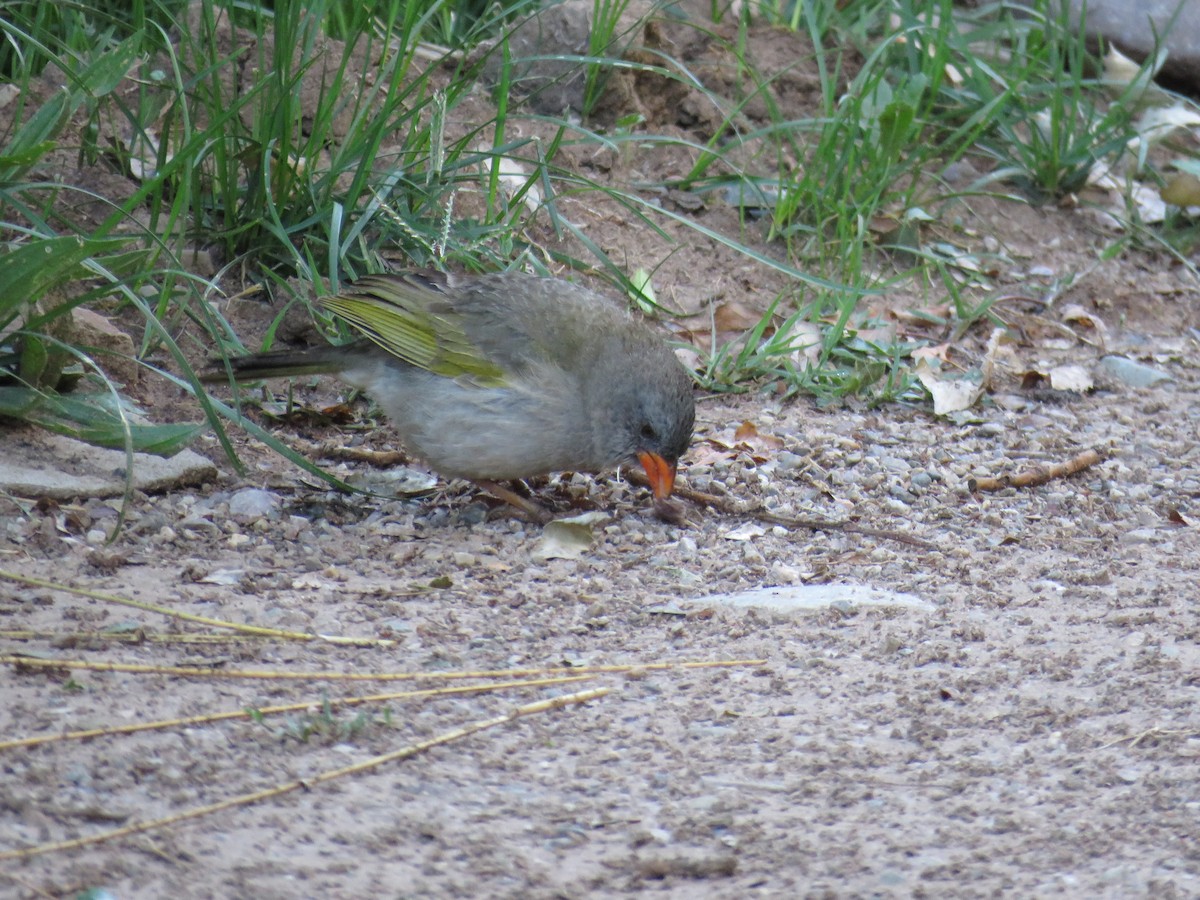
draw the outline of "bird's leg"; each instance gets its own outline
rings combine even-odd
[[[545,524],[553,518],[551,513],[530,499],[521,496],[514,491],[493,481],[483,480],[473,480],[476,485],[519,510],[532,520],[540,524]]]

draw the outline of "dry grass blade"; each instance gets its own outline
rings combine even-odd
[[[229,622],[177,611],[167,608],[105,593],[71,586],[0,570],[0,578],[6,579],[31,586],[40,587],[87,597],[93,599],[154,613],[178,620],[193,622],[211,627],[227,629],[251,635],[262,636],[285,640],[310,642],[319,641],[343,645],[389,647],[395,646],[395,641],[385,639],[332,636],[286,631]]]
[[[74,740],[86,740],[101,737],[216,723],[225,721],[306,711],[326,703],[331,710],[371,703],[432,699],[438,697],[497,692],[575,683],[593,678],[588,675],[503,682],[379,694],[359,697],[344,697],[321,701],[311,701],[206,714],[174,719],[68,732],[9,740],[0,742],[0,751]]]
[[[1104,750],[1112,748],[1127,742],[1131,749],[1137,748],[1143,741],[1158,740],[1169,738],[1189,739],[1200,736],[1200,731],[1190,730],[1170,730],[1154,727],[1145,731],[1113,740],[1100,746],[1097,750]]]
[[[356,673],[249,670],[229,670],[60,659],[46,659],[18,656],[0,656],[0,663],[28,669],[68,669],[225,679],[271,680],[352,681],[456,680],[478,678],[506,678],[551,675],[564,671],[561,667],[544,667],[523,669],[467,671]],[[726,660],[573,667],[571,671],[577,675],[597,673],[616,673],[676,669],[755,666],[765,665],[766,659],[751,660]]]
[[[87,837],[43,844],[34,847],[0,852],[0,862],[30,858],[49,853],[77,849],[163,828],[240,806],[249,805],[299,790],[309,790],[319,785],[336,779],[363,773],[387,764],[412,757],[435,747],[451,743],[482,731],[513,722],[520,718],[590,701],[606,695],[610,688],[595,688],[572,694],[555,697],[520,706],[506,714],[459,727],[436,736],[346,767],[326,771],[307,779],[297,779],[272,787],[188,810],[175,815],[138,823]]]

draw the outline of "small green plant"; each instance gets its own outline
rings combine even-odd
[[[585,65],[585,80],[583,106],[582,112],[585,118],[591,115],[603,92],[611,71],[611,60],[606,58],[614,44],[614,39],[621,19],[629,7],[630,0],[593,0],[593,10],[588,40],[588,60]]]
[[[118,213],[88,235],[58,233],[71,223],[60,216],[54,202],[73,189],[31,177],[55,147],[67,121],[81,111],[94,111],[97,104],[114,91],[138,55],[143,36],[138,32],[118,43],[109,38],[80,57],[64,48],[48,62],[59,67],[68,85],[34,109],[23,102],[33,72],[45,69],[35,58],[46,49],[31,50],[21,57],[25,78],[11,128],[0,144],[0,239],[7,242],[0,259],[0,283],[6,287],[0,297],[0,416],[24,420],[106,446],[173,452],[197,434],[194,426],[149,426],[135,423],[133,410],[93,357],[99,350],[72,341],[72,310],[118,290],[146,266],[151,255],[135,247],[129,236],[117,236],[116,227],[122,219]],[[39,42],[16,22],[0,22],[0,29],[9,40],[37,47]],[[96,392],[87,400],[66,397],[58,392],[84,382]]]
[[[332,702],[327,695],[323,695],[320,710],[293,717],[288,717],[283,725],[272,730],[274,734],[282,740],[290,740],[305,744],[315,739],[327,744],[351,742],[367,735],[373,730],[394,728],[391,710],[387,707],[378,712],[360,710],[340,716],[336,713]],[[261,714],[251,709],[251,720],[264,725],[268,722]]]
[[[1088,75],[1095,66],[1086,49],[1084,22],[1072,28],[1065,3],[1053,11],[1050,4],[1037,4],[1032,19],[1004,20],[981,35],[1006,51],[1002,60],[978,59],[963,68],[963,83],[950,98],[969,112],[972,108],[988,111],[988,122],[979,137],[979,150],[999,165],[991,174],[991,180],[1011,179],[1026,189],[1035,200],[1053,200],[1083,187],[1096,164],[1121,154],[1134,134],[1130,119],[1136,104],[1126,101],[1143,88],[1138,80],[1131,82],[1123,96],[1111,100],[1099,80]]]

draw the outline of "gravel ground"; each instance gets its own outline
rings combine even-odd
[[[0,579],[0,655],[27,654],[28,664],[0,666],[0,736],[39,742],[0,748],[0,897],[66,896],[100,886],[123,898],[459,897],[584,898],[642,894],[677,897],[1200,897],[1200,615],[1197,532],[1200,353],[1194,279],[1168,259],[1130,248],[1097,263],[1097,249],[1118,240],[1088,209],[975,199],[936,209],[928,236],[984,256],[1016,344],[999,359],[996,384],[969,413],[935,418],[927,407],[779,400],[774,390],[700,400],[697,439],[682,468],[691,487],[761,505],[776,517],[821,516],[885,534],[810,530],[693,506],[683,526],[655,519],[646,491],[614,478],[565,477],[532,485],[537,499],[563,513],[604,512],[576,558],[556,558],[544,533],[461,483],[406,500],[336,496],[241,438],[248,474],[235,476],[212,439],[196,442],[222,474],[196,487],[136,497],[116,541],[118,500],[24,501],[0,495],[0,570],[236,623],[389,642],[375,647],[243,637],[209,644],[161,636],[216,629],[8,578]],[[561,210],[613,258],[654,271],[659,297],[688,313],[759,315],[783,287],[782,279],[675,222],[656,233],[602,197],[561,198]],[[662,181],[688,169],[683,147],[712,139],[713,108],[643,78],[625,86],[648,130],[684,139],[675,148],[564,149],[564,164],[617,187]],[[794,34],[755,28],[744,37],[788,120],[813,114],[816,81]],[[453,672],[536,668],[590,681],[339,706],[336,698],[477,683]],[[882,607],[836,599],[805,611],[734,607],[719,595],[751,589],[850,585],[891,597]],[[322,775],[507,714],[520,705],[595,687],[609,692],[583,703],[542,711],[335,779]],[[283,785],[294,789],[140,833],[20,859],[5,854],[50,842],[90,837]],[[63,732],[289,704],[302,710],[79,740],[48,740]],[[396,449],[388,430],[271,424],[296,445]],[[700,31],[671,50],[719,93],[739,89],[721,45]],[[1093,449],[1103,460],[1071,476],[997,492],[971,492],[969,480],[1065,462]],[[951,341],[951,328],[915,333],[904,311],[931,304],[926,286],[899,287],[871,305],[906,338]],[[757,241],[736,210],[688,197],[686,209],[711,230]],[[1115,352],[1172,377],[1149,388],[1130,387],[1099,363]],[[194,419],[194,402],[153,381],[136,395],[148,409]],[[0,430],[0,456],[31,461],[50,456],[43,435]],[[1097,386],[1086,393],[1050,389],[1028,373],[1081,365]],[[977,327],[953,338],[951,361],[977,367],[989,334]],[[319,408],[342,398],[329,384],[297,387],[297,400]],[[329,459],[341,476],[383,477],[370,463]],[[482,90],[459,109],[463,130],[493,101]],[[87,665],[198,667],[201,673],[91,669]],[[509,127],[551,139],[552,126],[511,116]],[[364,676],[364,683],[315,679],[316,673]],[[696,669],[679,662],[762,661]],[[415,684],[379,676],[420,672]]]
[[[815,534],[696,509],[686,529],[654,520],[642,490],[612,481],[542,485],[543,501],[594,505],[612,513],[581,560],[538,559],[541,534],[465,487],[415,501],[348,502],[263,470],[257,482],[139,501],[124,536],[111,548],[88,546],[86,531],[110,525],[111,506],[96,502],[6,518],[6,554],[25,574],[62,579],[208,616],[303,631],[394,638],[391,650],[252,642],[210,647],[89,642],[53,647],[49,656],[242,669],[371,672],[587,666],[691,660],[765,659],[765,665],[601,676],[613,693],[585,705],[541,714],[377,770],[149,834],[7,867],[16,884],[58,893],[104,884],[123,896],[480,896],[578,897],[642,891],[671,896],[1193,896],[1200,892],[1197,541],[1189,510],[1200,490],[1194,463],[1199,415],[1193,354],[1158,388],[1006,401],[957,426],[905,409],[820,411],[803,402],[779,406],[754,398],[702,402],[700,455],[752,417],[761,445],[688,470],[692,485],[760,501],[777,513],[829,516],[928,540],[936,549],[838,532]],[[5,751],[0,848],[64,839],[171,813],[348,764],[511,709],[530,694],[389,703],[390,715],[352,711],[202,726]],[[18,736],[293,701],[319,702],[321,685],[100,672],[6,671],[0,728]],[[796,583],[856,584],[917,594],[932,610],[834,605],[807,614],[732,608],[705,599],[717,592]],[[96,630],[147,616],[42,589],[18,588],[0,606],[8,627]],[[1100,466],[1036,488],[970,495],[966,479],[1070,458],[1087,447],[1106,454]],[[784,445],[760,464],[762,436],[780,436]]]

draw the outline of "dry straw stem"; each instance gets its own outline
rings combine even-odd
[[[388,693],[357,697],[347,697],[264,707],[253,707],[230,711],[166,720],[67,732],[16,739],[0,742],[0,751],[74,740],[82,740],[147,731],[216,723],[222,721],[305,711],[328,704],[332,709],[382,702],[419,700],[458,695],[495,692],[575,683],[597,677],[590,674],[569,677],[514,681]]]
[[[1156,740],[1166,738],[1178,738],[1189,739],[1200,736],[1200,731],[1188,730],[1167,730],[1153,727],[1145,731],[1116,739],[1100,746],[1097,750],[1105,750],[1119,745],[1128,742],[1131,749],[1136,748],[1143,740]]]
[[[339,681],[384,681],[484,679],[527,677],[562,674],[562,667],[545,667],[521,669],[468,671],[359,673],[244,670],[164,666],[66,659],[45,659],[12,655],[0,657],[0,664],[9,664],[19,668],[68,669],[223,679]],[[571,667],[572,674],[618,673],[676,669],[746,667],[766,665],[766,659],[696,661]]]
[[[298,779],[273,787],[191,809],[175,815],[131,825],[88,837],[43,844],[28,848],[0,852],[0,862],[25,859],[54,852],[72,850],[166,827],[236,807],[259,802],[299,790],[310,790],[318,785],[343,777],[360,774],[389,763],[409,758],[435,747],[448,744],[479,732],[513,722],[522,717],[550,711],[600,698],[610,692],[608,688],[594,688],[573,694],[555,697],[520,706],[503,715],[462,726],[432,738],[346,767],[326,771],[308,779]]]
[[[138,644],[147,643],[174,644],[225,644],[255,640],[269,640],[273,636],[257,634],[252,635],[199,633],[192,634],[178,633],[160,633],[148,632],[140,627],[131,631],[91,632],[58,632],[27,630],[0,630],[0,640],[42,641],[51,643],[60,648],[77,644],[101,642]]]
[[[395,640],[333,636],[286,631],[229,622],[172,610],[168,608],[92,590],[65,585],[50,581],[0,570],[0,577],[23,584],[65,592],[105,602],[138,609],[176,619],[253,635],[293,641],[320,641],[342,645],[388,647],[395,646]]]
[[[1097,464],[1103,460],[1102,452],[1094,449],[1089,449],[1064,462],[1048,466],[1035,466],[1013,476],[1008,476],[973,478],[968,481],[968,491],[994,492],[1010,487],[1031,487],[1041,485],[1053,480],[1070,476]]]

